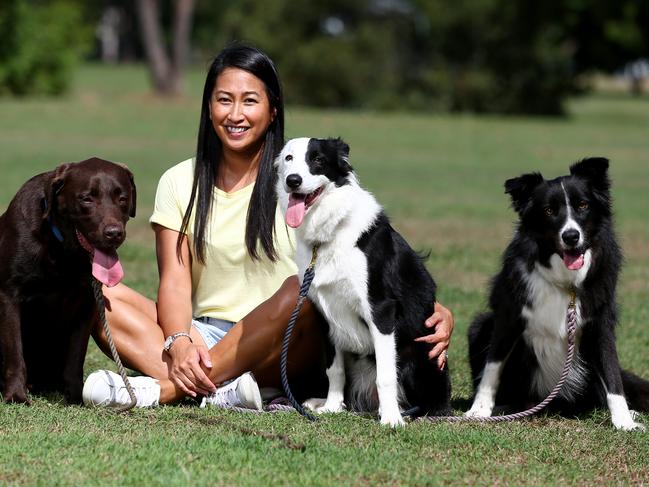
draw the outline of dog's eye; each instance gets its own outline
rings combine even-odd
[[[293,160],[293,156],[289,154],[290,155],[286,155],[285,160],[285,161],[289,161]]]
[[[588,202],[584,201],[579,202],[578,211],[584,211],[588,209],[589,207],[589,206]]]
[[[93,199],[92,196],[88,195],[80,195],[79,198],[80,202],[84,204],[91,204],[93,203]]]
[[[315,156],[313,160],[314,163],[318,164],[322,164],[324,161],[324,159],[320,156]]]
[[[554,211],[553,208],[548,206],[549,207],[545,207],[544,210],[545,215],[549,216],[553,216],[554,215]]]

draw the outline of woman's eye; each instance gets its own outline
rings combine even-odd
[[[293,160],[293,156],[289,154],[289,156],[288,154],[285,158],[285,161],[291,161]]]

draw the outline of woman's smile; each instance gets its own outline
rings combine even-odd
[[[225,152],[231,151],[238,153],[255,153],[260,150],[265,139],[265,135],[274,117],[263,81],[245,70],[234,68],[226,68],[217,78],[210,103],[210,115],[214,129],[222,143]]]

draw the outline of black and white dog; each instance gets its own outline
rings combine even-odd
[[[326,318],[334,351],[327,372],[329,387],[326,401],[311,401],[310,406],[320,412],[340,412],[347,405],[356,410],[379,410],[381,423],[396,426],[403,424],[401,408],[418,407],[420,414],[446,414],[450,408],[450,381],[447,369],[440,371],[434,361],[428,359],[428,346],[413,340],[428,333],[423,323],[433,312],[436,286],[421,259],[392,227],[382,209],[372,195],[360,187],[348,160],[349,146],[340,139],[297,138],[287,143],[275,162],[278,173],[277,194],[288,225],[296,229],[297,241],[296,258],[301,278],[310,261],[313,246],[320,245],[309,297]]]
[[[503,269],[493,278],[489,303],[490,311],[477,317],[469,329],[469,354],[474,383],[477,387],[473,404],[467,416],[490,416],[496,404],[521,410],[544,399],[559,380],[567,353],[566,313],[573,289],[576,294],[577,326],[575,360],[560,394],[550,405],[553,410],[568,414],[584,412],[596,407],[608,405],[614,426],[624,430],[641,429],[628,405],[637,410],[649,411],[649,383],[619,368],[614,331],[617,321],[616,286],[622,258],[613,230],[607,158],[589,158],[572,165],[569,175],[546,181],[538,172],[507,180],[505,188],[519,217],[517,230],[503,257]]]

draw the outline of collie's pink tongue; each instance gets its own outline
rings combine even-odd
[[[290,193],[287,211],[285,217],[286,222],[290,227],[295,228],[299,227],[303,220],[306,211],[306,207],[305,203],[306,195],[294,193]]]
[[[571,255],[566,253],[563,257],[564,265],[570,270],[579,270],[584,264],[584,254],[575,255]]]
[[[112,287],[119,283],[123,278],[124,274],[123,269],[117,255],[114,251],[109,254],[103,252],[95,248],[93,254],[92,271],[92,275],[98,280],[108,287]]]

